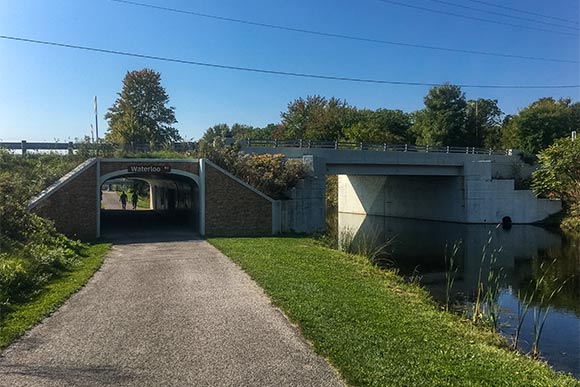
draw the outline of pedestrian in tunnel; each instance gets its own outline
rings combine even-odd
[[[125,210],[126,208],[127,200],[127,196],[124,190],[120,196],[120,200],[122,205],[122,209]]]
[[[133,210],[136,210],[138,201],[138,194],[135,192],[132,193],[132,199],[131,197],[132,202]]]

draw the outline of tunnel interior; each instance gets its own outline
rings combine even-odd
[[[100,220],[101,233],[147,231],[175,229],[199,232],[199,188],[195,181],[188,177],[175,174],[151,175],[130,174],[129,173],[106,180],[101,186],[100,200],[101,200]],[[121,197],[123,191],[126,196],[126,208],[123,209]],[[136,193],[138,201],[134,208],[133,197]]]

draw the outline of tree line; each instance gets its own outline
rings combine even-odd
[[[230,135],[237,139],[247,138],[260,139],[293,139],[383,143],[401,143],[437,146],[445,145],[493,148],[515,148],[533,156],[550,145],[558,138],[569,136],[571,131],[580,129],[580,102],[572,102],[571,98],[557,99],[550,97],[541,98],[520,110],[517,114],[507,115],[501,110],[496,99],[467,99],[460,86],[445,84],[430,89],[424,99],[424,108],[414,112],[407,112],[397,109],[360,109],[339,98],[313,95],[291,101],[281,115],[280,122],[258,127],[237,123],[232,125],[218,124],[207,129],[200,142],[211,143],[217,138]],[[150,68],[127,73],[123,82],[123,88],[118,97],[105,116],[109,124],[106,141],[112,143],[127,143],[160,145],[182,140],[181,134],[173,126],[176,122],[175,108],[167,106],[169,98],[161,83],[161,75]]]
[[[467,100],[459,86],[448,84],[431,88],[424,99],[424,109],[409,113],[399,110],[380,108],[375,110],[359,108],[349,105],[347,101],[333,97],[328,99],[318,95],[299,98],[289,103],[286,111],[281,112],[281,122],[261,128],[240,124],[231,125],[221,124],[208,128],[201,141],[210,142],[229,133],[235,138],[274,139],[337,140],[341,141],[394,144],[399,143],[438,146],[447,145],[492,148],[516,148],[531,156],[551,145],[557,138],[566,137],[574,130],[578,131],[580,124],[580,103],[567,99],[541,98],[513,115],[505,115],[495,99],[483,99]]]

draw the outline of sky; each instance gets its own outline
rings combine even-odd
[[[423,107],[423,98],[431,87],[327,80],[248,72],[101,53],[11,40],[5,37],[13,37],[221,65],[338,77],[439,84],[447,82],[465,85],[580,85],[580,40],[579,36],[580,2],[576,0],[325,0],[133,0],[141,3],[192,12],[301,29],[403,43],[564,60],[573,63],[490,56],[423,49],[344,39],[269,28],[143,7],[111,0],[0,0],[0,141],[74,141],[90,134],[90,126],[95,123],[93,101],[97,95],[99,135],[103,136],[108,126],[103,116],[116,99],[126,72],[150,67],[160,73],[178,122],[175,126],[186,140],[198,140],[207,128],[219,123],[261,126],[280,121],[280,114],[294,99],[315,94],[343,99],[353,106],[372,109],[385,108],[411,112]],[[562,89],[518,89],[462,88],[468,98],[493,98],[506,114],[513,114],[541,97],[580,99],[580,87]],[[454,7],[450,3],[495,12],[501,15]],[[440,11],[436,13],[418,8],[427,8]]]

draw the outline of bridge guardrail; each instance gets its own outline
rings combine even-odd
[[[329,141],[305,140],[272,140],[250,139],[245,139],[241,142],[249,148],[255,147],[288,148],[310,148],[325,149],[348,150],[364,150],[394,152],[413,152],[436,153],[458,153],[469,154],[492,155],[512,155],[512,149],[499,150],[495,150],[491,148],[463,147],[449,146],[432,146],[428,145],[424,146],[404,144],[399,144],[351,142]]]
[[[24,154],[28,151],[36,151],[40,150],[53,151],[67,151],[70,153],[83,149],[91,151],[99,150],[105,147],[111,147],[115,149],[121,149],[134,152],[146,152],[168,150],[181,151],[194,150],[197,146],[197,142],[179,142],[168,144],[157,145],[145,144],[125,144],[93,143],[63,142],[29,142],[23,140],[20,142],[0,142],[0,149],[13,150],[19,150]]]
[[[452,153],[488,155],[513,155],[512,149],[498,150],[487,148],[443,146],[422,146],[406,144],[399,144],[329,141],[307,140],[277,140],[243,139],[242,144],[249,148],[254,147],[277,148],[304,148],[350,150],[363,150],[393,152]],[[0,149],[19,150],[24,154],[28,150],[63,150],[71,153],[79,149],[96,150],[101,146],[109,146],[115,149],[122,149],[134,152],[147,152],[165,150],[184,151],[197,149],[197,142],[179,142],[161,145],[139,144],[100,144],[47,142],[28,142],[24,140],[20,142],[0,142]]]

